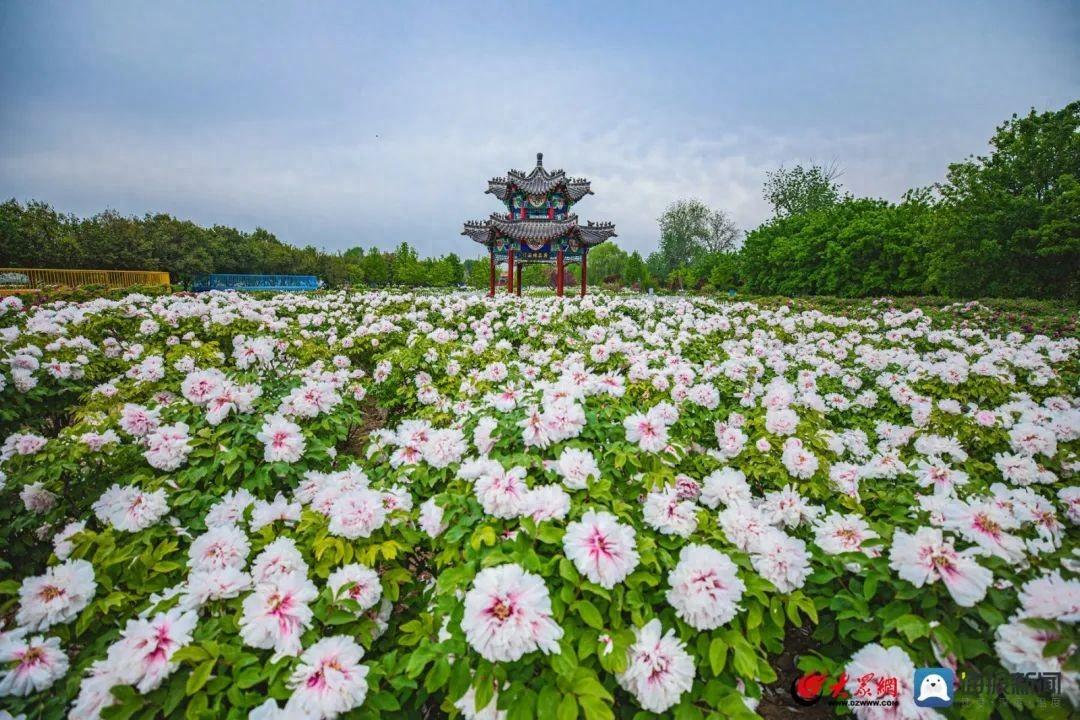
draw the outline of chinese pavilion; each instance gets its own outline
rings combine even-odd
[[[505,177],[491,179],[486,193],[492,194],[506,206],[506,213],[493,213],[488,220],[466,222],[462,234],[485,246],[489,254],[490,297],[495,295],[497,263],[507,262],[507,290],[521,295],[521,269],[524,264],[556,264],[556,291],[559,296],[564,296],[565,265],[581,262],[581,296],[586,294],[587,255],[590,248],[616,236],[613,222],[578,224],[578,216],[570,211],[573,206],[592,191],[588,180],[567,177],[563,170],[550,172],[543,167],[543,154],[538,152],[536,166],[528,174],[511,169]]]

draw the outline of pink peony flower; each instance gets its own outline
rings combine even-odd
[[[498,518],[509,519],[521,514],[528,490],[524,481],[526,474],[525,468],[518,466],[506,471],[499,462],[492,461],[474,483],[474,492],[485,513]]]
[[[234,526],[225,526],[209,530],[195,539],[189,548],[188,566],[195,570],[207,571],[228,568],[243,569],[246,563],[250,547],[246,534]]]
[[[351,539],[366,538],[385,524],[387,515],[381,493],[368,489],[349,491],[337,497],[330,508],[330,521],[328,527],[329,533]]]
[[[600,471],[594,457],[590,451],[576,448],[567,447],[562,452],[557,462],[556,469],[566,487],[573,490],[585,489],[590,478],[599,479]]]
[[[647,494],[643,509],[643,518],[648,525],[665,535],[674,535],[685,538],[690,536],[696,529],[698,522],[697,514],[698,506],[691,501],[680,499],[677,488],[670,487],[660,491],[654,491]]]
[[[447,525],[444,519],[444,511],[442,507],[437,504],[434,498],[431,498],[420,505],[420,511],[419,524],[421,528],[427,535],[433,539],[437,537],[446,529]]]
[[[845,688],[852,697],[862,700],[875,701],[879,699],[891,701],[898,700],[898,705],[883,705],[859,704],[854,707],[855,715],[862,720],[936,720],[942,717],[935,709],[917,707],[914,702],[916,691],[914,684],[915,665],[902,648],[895,646],[887,648],[875,643],[863,647],[853,655],[845,669],[847,680]],[[897,695],[895,699],[886,691],[894,678],[896,682]]]
[[[640,449],[646,452],[660,452],[666,447],[668,440],[668,426],[657,418],[648,414],[637,413],[626,418],[623,423],[627,441],[638,445]]]
[[[757,573],[774,584],[781,593],[789,593],[802,587],[810,571],[810,557],[802,540],[789,536],[775,528],[763,534],[758,540],[751,555],[751,563]]]
[[[875,547],[863,547],[861,543],[879,537],[860,516],[853,514],[844,514],[832,512],[814,523],[815,542],[825,553],[832,555],[851,552],[862,552],[871,557],[877,557],[881,552]]]

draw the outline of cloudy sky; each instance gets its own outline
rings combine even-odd
[[[463,219],[484,217],[497,208],[484,183],[511,167],[528,169],[542,150],[547,166],[592,179],[595,193],[578,207],[583,218],[616,221],[622,246],[648,252],[657,242],[656,217],[674,200],[692,196],[730,212],[742,228],[752,228],[768,215],[760,190],[766,171],[786,162],[834,161],[844,168],[843,183],[854,193],[895,199],[907,188],[941,180],[947,163],[984,150],[994,127],[1015,111],[1054,109],[1080,97],[1080,5],[1076,2],[632,2],[426,2],[331,3],[3,2],[0,12],[0,196],[46,200],[61,210],[87,215],[109,207],[132,214],[163,211],[201,223],[267,228],[288,242],[335,250],[357,245],[390,247],[406,239],[424,254],[475,254],[475,245],[459,235]]]

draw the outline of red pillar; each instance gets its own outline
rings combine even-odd
[[[508,261],[507,284],[508,293],[514,293],[514,248],[510,247],[508,251]]]
[[[494,254],[494,250],[489,250],[489,297],[494,297],[496,285],[496,267]]]
[[[562,297],[564,294],[564,289],[563,285],[564,281],[564,251],[560,248],[557,253],[557,269],[556,288],[557,296]]]
[[[580,294],[582,298],[586,295],[587,283],[587,253],[583,248],[581,263],[581,283]]]
[[[521,296],[522,288],[522,276],[523,264],[519,262],[517,266],[516,293],[519,296]]]

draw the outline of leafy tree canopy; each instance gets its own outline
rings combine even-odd
[[[835,165],[825,166],[811,164],[808,168],[798,164],[789,169],[782,166],[777,170],[767,172],[763,195],[773,208],[774,216],[778,218],[789,217],[826,208],[836,204],[841,200],[841,187],[835,180],[842,174]]]

